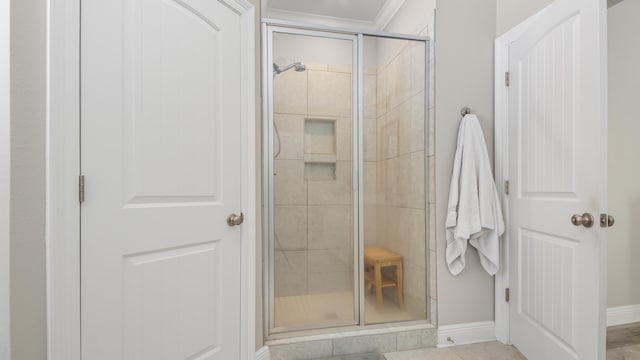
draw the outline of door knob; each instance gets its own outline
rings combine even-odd
[[[227,219],[227,224],[230,226],[237,226],[242,224],[244,220],[244,216],[242,212],[240,215],[233,214],[233,213],[229,215]]]
[[[578,226],[583,226],[587,228],[588,228],[592,227],[594,223],[594,216],[588,213],[581,214],[583,215],[576,214],[571,217],[571,221],[573,225]]]
[[[601,227],[612,227],[615,223],[615,218],[611,215],[605,214],[601,214],[600,221]]]

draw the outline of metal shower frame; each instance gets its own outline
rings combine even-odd
[[[290,332],[297,331],[301,336],[325,332],[329,329],[338,327],[348,330],[356,330],[365,328],[388,327],[390,323],[365,325],[364,272],[359,270],[363,264],[364,235],[363,223],[360,219],[364,213],[364,197],[360,194],[364,187],[363,175],[364,165],[363,146],[363,127],[364,119],[363,108],[364,36],[424,42],[425,48],[425,104],[424,108],[425,124],[424,128],[425,210],[425,237],[426,249],[425,254],[426,310],[431,306],[429,292],[430,273],[428,232],[429,222],[428,189],[428,161],[427,150],[428,146],[429,100],[429,37],[355,29],[347,29],[305,24],[279,20],[263,19],[262,28],[262,38],[263,142],[263,172],[263,201],[262,205],[263,233],[263,324],[265,338],[270,339],[286,336],[291,336]],[[282,327],[275,327],[274,308],[274,264],[275,260],[274,237],[274,163],[273,124],[274,120],[273,103],[273,53],[272,42],[274,33],[312,36],[352,41],[353,80],[352,103],[352,113],[353,123],[352,134],[353,160],[357,165],[352,167],[353,222],[354,256],[354,289],[354,319],[350,320]],[[427,311],[427,317],[421,320],[397,322],[399,326],[430,323],[430,311]]]

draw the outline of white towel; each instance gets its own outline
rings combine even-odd
[[[459,130],[457,146],[450,189],[446,226],[446,238],[447,242],[446,259],[449,270],[454,276],[459,274],[465,267],[465,254],[468,242],[478,250],[482,266],[489,274],[494,275],[499,267],[499,236],[503,234],[505,229],[501,208],[482,130],[477,117],[473,114],[469,114],[462,119]]]

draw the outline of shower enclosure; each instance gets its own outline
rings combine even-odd
[[[264,96],[264,240],[265,329],[268,335],[290,331],[408,321],[428,321],[427,231],[426,150],[427,111],[427,38],[392,35],[316,30],[264,24]]]

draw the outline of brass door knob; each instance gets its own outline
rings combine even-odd
[[[588,213],[581,214],[583,215],[576,214],[571,217],[571,221],[573,225],[578,226],[583,226],[587,228],[588,228],[592,227],[594,223],[594,216]]]
[[[233,213],[229,215],[227,219],[227,224],[232,227],[235,226],[241,225],[242,224],[244,220],[244,216],[242,212],[240,215],[233,214]]]

